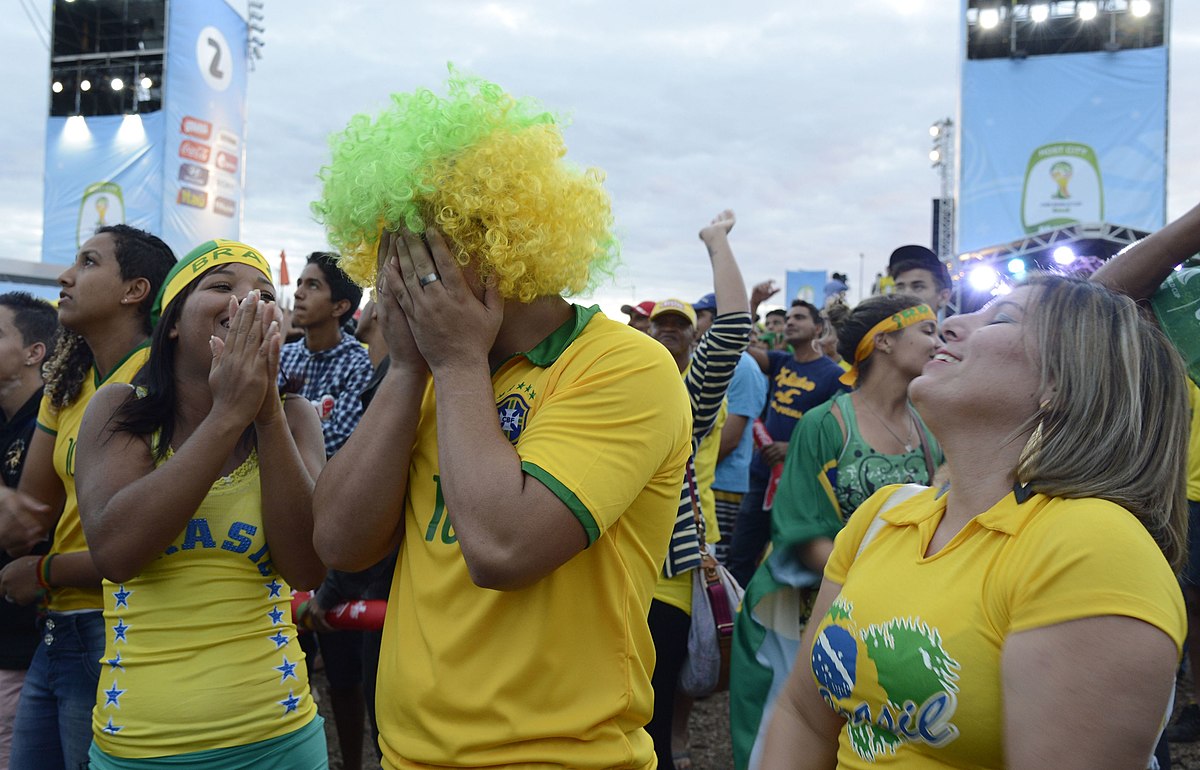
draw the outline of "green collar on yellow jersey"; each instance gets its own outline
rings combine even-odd
[[[512,354],[492,370],[496,371],[515,356],[524,356],[529,362],[538,367],[544,368],[552,365],[573,341],[578,337],[594,315],[601,311],[597,305],[585,307],[572,303],[573,316],[527,352]]]
[[[98,368],[93,364],[93,376],[95,389],[99,389],[103,384],[133,356],[150,345],[150,340],[147,339],[128,352],[111,370],[102,376]]]

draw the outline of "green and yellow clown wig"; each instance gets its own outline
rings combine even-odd
[[[564,161],[565,150],[558,119],[530,99],[516,99],[492,83],[451,70],[446,97],[424,89],[392,96],[390,106],[374,118],[356,114],[344,131],[331,137],[332,160],[320,172],[322,198],[311,206],[317,220],[326,226],[330,243],[341,254],[340,267],[363,286],[374,283],[380,231],[404,228],[421,234],[430,225],[443,232],[460,265],[470,265],[485,280],[492,281],[503,297],[529,303],[539,296],[580,293],[595,286],[601,276],[611,276],[620,250],[612,233],[613,217],[601,170],[577,168]]]

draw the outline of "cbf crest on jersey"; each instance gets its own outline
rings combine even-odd
[[[504,397],[497,405],[500,427],[511,443],[515,446],[525,426],[529,409],[529,405],[519,393],[513,393]]]

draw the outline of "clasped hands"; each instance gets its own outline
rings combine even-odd
[[[493,284],[480,278],[470,266],[460,266],[440,232],[430,227],[421,235],[407,230],[382,232],[379,244],[376,307],[393,366],[433,371],[463,365],[470,366],[485,365],[503,319],[504,302]]]

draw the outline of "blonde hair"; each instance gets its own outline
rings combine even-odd
[[[1033,429],[1017,467],[1017,481],[1042,494],[1067,498],[1097,497],[1121,505],[1141,520],[1175,570],[1180,571],[1187,557],[1187,505],[1185,484],[1189,407],[1183,363],[1160,330],[1142,316],[1133,300],[1097,284],[1076,278],[1045,275],[1032,278],[1024,284],[1037,289],[1037,299],[1026,309],[1025,322],[1033,331],[1043,393],[1051,393],[1021,432]]]

